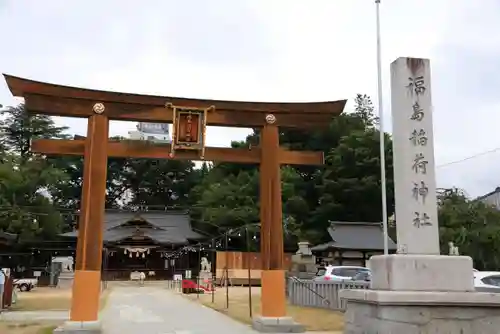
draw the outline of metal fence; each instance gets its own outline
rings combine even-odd
[[[322,281],[316,281],[301,279],[294,277],[290,277],[287,281],[287,294],[289,303],[293,305],[331,309],[344,311],[347,303],[339,297],[339,291],[346,289],[368,289],[370,284],[367,282],[344,282]],[[182,281],[178,280],[167,280],[162,282],[166,288],[172,290],[182,292]],[[227,292],[226,288],[226,299],[229,299]]]
[[[369,282],[341,282],[323,281],[302,280],[291,276],[288,281],[287,294],[288,292],[288,301],[293,305],[312,307],[325,308],[336,310],[345,310],[346,302],[339,297],[339,291],[345,289],[369,289]]]

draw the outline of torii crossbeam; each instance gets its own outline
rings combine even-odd
[[[205,100],[131,94],[84,89],[39,82],[4,74],[8,87],[14,96],[24,97],[26,109],[30,112],[48,115],[88,118],[87,137],[83,140],[37,140],[32,143],[32,151],[44,154],[84,155],[84,173],[71,314],[71,321],[92,322],[98,319],[102,254],[102,238],[108,156],[140,158],[205,160],[260,164],[260,185],[262,276],[261,316],[265,318],[281,318],[286,316],[285,280],[282,217],[280,164],[303,165],[323,165],[323,152],[289,151],[279,146],[279,127],[316,128],[327,126],[333,117],[338,115],[343,111],[346,101],[303,103],[272,103]],[[110,141],[108,137],[109,120],[174,123],[173,140],[171,145],[123,141]],[[233,127],[261,128],[260,146],[246,149],[205,147],[205,125]]]

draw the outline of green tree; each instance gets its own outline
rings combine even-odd
[[[0,146],[4,149],[2,163],[0,167],[0,199],[1,203],[0,216],[0,229],[13,233],[18,233],[23,240],[37,237],[46,239],[51,238],[61,231],[62,225],[61,215],[54,207],[50,199],[49,188],[58,180],[63,180],[67,177],[62,171],[50,165],[44,156],[30,153],[30,144],[32,140],[43,138],[64,138],[66,127],[57,127],[50,117],[30,114],[25,109],[24,104],[13,107],[8,107],[1,110],[0,132],[4,135],[0,138]]]
[[[321,168],[314,166],[294,166],[301,178],[296,187],[307,205],[296,215],[304,222],[303,226],[304,232],[312,242],[318,242],[327,238],[326,228],[331,220],[363,221],[381,221],[381,205],[379,137],[379,132],[376,128],[378,119],[374,114],[374,108],[369,95],[357,94],[354,100],[355,104],[353,113],[345,113],[333,118],[328,128],[315,131],[308,131],[297,129],[283,131],[280,138],[282,145],[288,146],[290,149],[324,151],[326,165]],[[388,213],[393,212],[392,155],[392,145],[390,137],[386,135],[385,149],[386,153],[387,186],[388,198]]]
[[[192,187],[198,182],[198,178],[201,177],[191,161],[147,159],[117,158],[112,157],[108,159],[106,194],[106,208],[121,208],[143,206],[174,206],[186,208],[188,201],[187,195]],[[83,157],[62,156],[53,156],[49,158],[53,166],[65,171],[70,177],[55,184],[50,190],[55,203],[61,207],[77,210],[80,206],[81,192],[83,184]],[[125,138],[117,136],[109,139],[128,142]],[[129,141],[132,146],[139,143]]]
[[[242,171],[236,174],[228,173],[225,167],[215,166],[209,172],[202,182],[192,190],[191,197],[194,201],[191,212],[197,227],[211,234],[216,235],[227,230],[249,224],[256,224],[260,222],[259,181],[259,173],[258,169]],[[300,238],[301,226],[302,222],[296,219],[295,213],[301,211],[305,203],[301,196],[297,195],[295,185],[300,177],[294,169],[289,167],[283,167],[281,171],[283,211],[283,224],[286,243],[296,244],[297,238]],[[252,249],[257,249],[258,244],[252,243]],[[253,234],[259,228],[251,230]],[[240,245],[243,246],[243,240]]]
[[[366,127],[372,127],[379,123],[379,118],[374,115],[374,108],[373,103],[371,99],[368,95],[364,94],[357,94],[354,100],[355,104],[355,112],[354,114],[358,116],[362,121]]]
[[[130,201],[127,205],[132,206],[162,206],[175,207],[186,209],[189,203],[189,194],[192,188],[199,182],[200,172],[194,168],[194,163],[190,161],[176,160],[132,159],[128,163],[123,173],[123,183],[127,189],[129,195]]]
[[[379,131],[374,129],[368,129],[364,131],[355,131],[341,139],[340,144],[331,150],[327,157],[327,168],[319,181],[318,188],[321,193],[319,204],[314,212],[311,222],[315,228],[322,226],[325,230],[331,220],[343,221],[382,222],[381,197],[380,162],[379,145]],[[392,173],[392,144],[390,138],[386,135],[387,202],[389,216],[393,213],[394,209],[393,178]]]
[[[479,270],[499,270],[500,266],[500,256],[498,255],[500,250],[500,212],[494,207],[477,200],[470,200],[460,189],[448,189],[439,196],[439,203],[438,218],[440,229],[440,234],[441,250],[442,254],[448,254],[448,242],[452,242],[459,247],[460,254],[473,257],[475,268]]]
[[[287,230],[294,230],[294,234],[315,242],[327,237],[326,230],[330,219],[346,220],[381,221],[379,138],[379,133],[376,129],[377,119],[374,115],[373,104],[367,95],[358,94],[355,99],[355,108],[353,113],[346,113],[334,118],[326,128],[314,130],[304,129],[280,129],[280,145],[293,150],[311,150],[324,152],[326,157],[326,166],[297,166],[282,168],[283,194],[287,193],[286,187],[293,189],[293,195],[283,195],[284,222],[287,226]],[[208,185],[225,183],[232,176],[237,180],[240,173],[251,175],[257,175],[258,171],[257,167],[252,165],[216,164],[209,174]],[[388,190],[388,202],[389,212],[393,212],[391,140],[387,135],[386,145]],[[259,145],[259,130],[255,129],[243,143],[233,143],[232,147],[253,147]],[[203,202],[203,193],[198,186],[195,196],[198,204]],[[213,196],[215,202],[210,205],[217,206],[217,198],[225,198],[225,196]],[[364,207],[359,209],[359,203],[364,203]],[[234,196],[248,196],[240,193]],[[202,214],[194,216],[201,219]],[[207,185],[203,185],[201,189],[206,189]],[[230,187],[221,187],[225,191]],[[244,188],[239,186],[232,190]]]
[[[44,138],[49,139],[59,138],[59,139],[68,137],[64,132],[69,128],[56,126],[53,120],[48,116],[29,113],[25,108],[24,103],[14,107],[8,107],[0,110],[1,119],[0,124],[0,133],[4,134],[0,138],[0,145],[10,152],[17,154],[23,158],[31,157],[30,146],[32,140]]]
[[[49,239],[55,237],[62,229],[62,218],[60,212],[54,208],[46,192],[47,187],[58,179],[65,178],[65,176],[61,171],[46,165],[44,161],[39,159],[23,160],[19,157],[15,156],[11,156],[8,161],[0,164],[0,230],[20,235],[21,240],[37,238]],[[22,163],[18,163],[21,159]]]
[[[224,175],[218,170],[213,170],[212,174],[207,176],[207,180],[201,185],[193,190],[200,193],[196,195],[199,199],[195,206],[200,212],[200,218],[201,222],[214,226],[219,227],[225,230],[230,228],[247,224],[259,222],[258,184],[259,180],[257,172],[242,172],[236,175]]]
[[[49,156],[48,161],[52,166],[61,170],[69,177],[59,180],[52,184],[49,191],[56,206],[67,209],[76,210],[80,208],[82,185],[83,187],[83,178],[84,160],[82,156]],[[106,208],[118,208],[123,206],[122,200],[130,186],[127,172],[130,172],[132,159],[124,158],[108,158],[107,180],[106,191]],[[123,139],[122,137],[112,137],[111,140],[116,140]]]

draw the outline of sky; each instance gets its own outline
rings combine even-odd
[[[369,94],[376,101],[377,90],[375,16],[374,0],[157,0],[139,1],[121,0],[49,0],[0,0],[0,72],[42,81],[87,88],[158,95],[233,100],[278,101],[316,101],[349,99],[348,110],[356,93]],[[461,187],[471,196],[486,194],[500,185],[500,150],[458,163],[449,163],[500,147],[500,138],[497,134],[500,117],[500,35],[493,32],[500,31],[500,0],[381,0],[384,128],[391,133],[390,82],[389,66],[392,61],[401,56],[429,58],[431,62],[435,149],[438,187]],[[231,128],[208,128],[207,139],[209,146],[228,146],[231,140],[243,140],[249,131]],[[56,123],[70,126],[71,133],[86,134],[86,121],[81,119],[58,118]],[[125,135],[136,127],[133,122],[111,122],[110,135]],[[10,105],[20,102],[11,96],[4,82],[0,79],[0,104]]]

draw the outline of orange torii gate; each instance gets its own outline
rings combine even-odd
[[[323,165],[323,152],[290,151],[279,146],[279,127],[285,127],[312,129],[327,126],[332,118],[343,111],[346,100],[309,103],[270,103],[205,100],[131,94],[76,88],[34,81],[8,75],[3,75],[13,96],[24,97],[26,109],[30,112],[55,116],[84,117],[88,119],[87,137],[83,140],[36,140],[31,144],[32,151],[45,154],[84,155],[84,173],[71,314],[71,320],[81,322],[95,322],[98,318],[102,254],[102,240],[108,156],[117,157],[206,160],[242,163],[260,163],[260,178],[262,281],[261,318],[286,318],[285,274],[283,266],[283,237],[280,164],[305,165]],[[109,120],[173,123],[173,144],[158,144],[124,141],[109,141],[108,136]],[[205,129],[207,125],[232,127],[261,128],[260,146],[245,149],[205,147]]]

